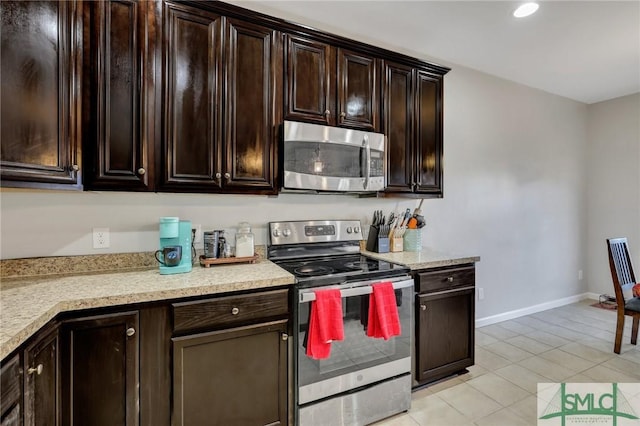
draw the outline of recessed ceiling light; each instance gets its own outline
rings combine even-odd
[[[513,12],[513,16],[519,18],[525,17],[530,15],[536,12],[539,7],[538,3],[533,2],[529,2],[521,5]]]

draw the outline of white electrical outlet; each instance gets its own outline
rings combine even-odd
[[[101,249],[110,247],[110,243],[109,228],[93,228],[93,249]]]
[[[193,225],[193,229],[195,229],[195,232],[194,243],[198,243],[202,242],[202,228],[200,224],[197,224]]]
[[[484,288],[478,288],[478,298],[479,300],[483,300],[484,298]]]

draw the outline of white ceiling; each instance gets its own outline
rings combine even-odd
[[[454,67],[461,65],[585,103],[592,103],[640,92],[640,1],[541,1],[539,11],[530,17],[516,19],[511,14],[521,2],[506,1],[270,1],[231,0],[230,3],[326,31]]]

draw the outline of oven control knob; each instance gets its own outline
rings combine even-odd
[[[353,229],[350,227],[347,227],[346,231],[349,235],[350,234],[353,232]]]
[[[360,233],[360,228],[358,227],[354,227],[354,232],[356,233]]]
[[[284,229],[282,232],[283,236],[286,237],[290,236],[291,234],[291,233],[290,229]]]
[[[279,237],[280,235],[280,231],[277,229],[276,228],[273,232],[273,236],[275,237]]]

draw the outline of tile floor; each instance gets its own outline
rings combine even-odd
[[[605,383],[640,382],[640,345],[634,346],[629,343],[631,320],[627,317],[621,355],[613,354],[616,312],[589,306],[594,300],[584,301],[476,329],[475,365],[469,369],[469,373],[444,380],[413,393],[410,411],[379,422],[374,426],[507,426],[536,425],[537,403],[536,391],[538,382],[600,382]]]

